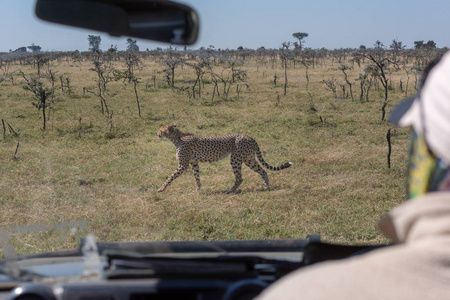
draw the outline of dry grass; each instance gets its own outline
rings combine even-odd
[[[0,117],[8,122],[20,135],[16,137],[8,133],[0,139],[0,202],[2,206],[0,224],[11,236],[18,253],[32,253],[74,246],[80,238],[90,231],[103,241],[302,238],[311,233],[320,233],[324,241],[347,243],[373,243],[385,241],[375,228],[379,217],[404,200],[404,176],[409,130],[401,130],[393,140],[392,169],[387,169],[386,159],[387,149],[385,136],[390,124],[380,121],[382,92],[373,90],[370,102],[335,99],[322,83],[323,79],[334,76],[343,80],[342,74],[329,62],[310,71],[311,82],[307,91],[303,67],[288,70],[289,83],[287,96],[283,96],[282,77],[283,72],[279,63],[274,70],[269,63],[264,67],[250,59],[241,67],[247,71],[249,88],[243,88],[238,99],[233,89],[230,101],[211,100],[213,84],[205,84],[202,99],[189,99],[188,94],[167,88],[159,72],[164,66],[149,57],[135,74],[140,78],[139,89],[143,117],[138,117],[132,86],[119,82],[108,83],[107,101],[113,114],[112,126],[101,112],[99,99],[91,94],[83,95],[83,87],[95,88],[95,75],[88,60],[78,63],[65,60],[49,64],[52,71],[70,78],[73,92],[70,96],[58,90],[46,132],[42,131],[41,113],[31,105],[30,93],[21,88],[23,81],[17,74],[14,85],[6,77],[0,84]],[[203,190],[197,194],[191,171],[179,178],[163,194],[156,191],[176,167],[175,148],[168,140],[157,140],[156,133],[159,125],[176,123],[180,129],[205,135],[244,133],[257,139],[267,163],[274,165],[292,161],[294,166],[280,172],[268,172],[273,191],[266,191],[260,176],[243,166],[243,182],[240,193],[231,195],[221,193],[231,187],[234,179],[228,160],[200,165]],[[176,87],[188,86],[187,81],[195,79],[193,71],[186,67],[176,69]],[[405,96],[394,89],[391,94],[389,108]],[[28,227],[23,234],[16,226],[49,225],[32,232]],[[37,71],[29,66],[13,65],[12,70],[22,69],[27,75]],[[159,86],[149,86],[155,73]],[[280,76],[278,86],[273,85],[273,74]],[[20,144],[16,160],[14,154],[18,140]],[[359,70],[353,70],[351,76],[356,79]],[[79,221],[78,227],[64,222]],[[124,62],[118,61],[115,66],[122,69]],[[394,82],[403,74],[397,73]]]

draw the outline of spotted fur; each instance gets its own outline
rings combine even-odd
[[[188,133],[181,132],[175,125],[170,126],[163,126],[158,130],[158,138],[168,138],[176,147],[176,157],[179,162],[178,167],[157,192],[163,192],[171,182],[178,177],[191,165],[197,185],[197,191],[201,187],[198,162],[214,162],[225,158],[231,154],[231,164],[235,179],[234,185],[228,192],[235,192],[242,182],[241,166],[244,163],[263,178],[267,188],[270,189],[268,177],[266,172],[258,163],[255,158],[255,155],[265,168],[274,171],[278,171],[289,167],[293,164],[289,162],[276,167],[271,166],[264,161],[258,145],[254,139],[246,135],[240,134],[236,134],[221,136],[204,136]]]

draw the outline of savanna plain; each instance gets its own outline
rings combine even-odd
[[[3,126],[0,138],[0,229],[20,255],[76,247],[82,237],[92,232],[99,241],[118,241],[286,239],[305,238],[307,234],[320,234],[323,241],[348,244],[371,244],[387,242],[377,230],[377,220],[392,208],[405,201],[405,174],[410,130],[406,129],[391,130],[392,151],[390,169],[387,164],[388,145],[386,135],[393,126],[381,118],[385,92],[381,82],[370,60],[355,61],[351,51],[336,52],[328,51],[310,61],[291,56],[284,62],[280,54],[237,51],[222,52],[218,50],[189,52],[181,50],[168,49],[133,53],[41,53],[43,60],[35,55],[2,60],[0,76],[0,118]],[[156,191],[177,167],[174,145],[166,139],[158,140],[157,133],[160,126],[173,124],[183,131],[204,135],[247,134],[257,141],[265,160],[273,166],[292,161],[294,166],[279,172],[268,171],[271,189],[267,190],[260,176],[243,164],[243,181],[238,193],[225,194],[235,182],[229,158],[210,164],[200,164],[202,191],[196,192],[193,173],[189,169],[162,193]],[[402,59],[404,67],[386,69],[388,88],[387,113],[403,99],[416,93],[417,59],[405,55]],[[42,96],[33,92],[33,84],[47,93],[44,127]],[[368,96],[361,88],[361,76],[372,80]],[[385,50],[382,54],[391,59],[392,52]]]

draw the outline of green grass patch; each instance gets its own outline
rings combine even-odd
[[[133,86],[120,82],[109,81],[104,97],[112,117],[102,114],[100,99],[92,94],[83,94],[84,86],[94,90],[96,75],[89,60],[83,60],[74,66],[70,58],[59,63],[51,61],[49,69],[70,78],[72,93],[68,94],[56,89],[56,98],[50,109],[46,132],[42,130],[42,113],[31,104],[31,95],[22,88],[23,80],[18,76],[13,84],[8,80],[1,81],[0,100],[0,118],[8,122],[18,135],[6,131],[0,138],[0,201],[2,208],[0,219],[18,253],[33,253],[71,247],[88,232],[95,234],[101,241],[195,240],[303,238],[308,234],[319,233],[324,241],[353,244],[385,242],[375,227],[379,217],[404,200],[405,169],[409,136],[408,129],[400,129],[393,139],[392,168],[387,170],[386,157],[387,153],[386,132],[392,126],[381,119],[381,99],[377,90],[372,90],[370,102],[336,98],[322,85],[323,78],[342,77],[336,69],[330,68],[331,60],[325,60],[310,71],[310,83],[307,91],[303,67],[289,68],[290,83],[283,97],[282,77],[274,87],[270,74],[284,74],[280,64],[262,64],[248,57],[241,67],[247,71],[246,84],[237,96],[236,85],[231,87],[227,100],[213,93],[214,85],[206,74],[202,82],[202,95],[196,98],[168,87],[160,71],[165,67],[150,56],[143,59],[143,67],[136,70],[141,113],[139,118]],[[275,166],[291,160],[294,164],[291,168],[278,172],[268,171],[272,191],[267,191],[260,176],[244,166],[240,193],[230,195],[222,193],[233,185],[234,179],[229,159],[211,164],[200,164],[202,191],[196,193],[194,177],[191,170],[173,182],[163,194],[155,192],[176,168],[175,147],[167,140],[158,140],[156,133],[162,124],[176,124],[181,130],[206,135],[245,133],[256,139],[267,162]],[[177,67],[176,82],[187,86],[196,78],[192,69]],[[21,69],[27,74],[36,74],[35,68],[12,63],[11,70]],[[45,225],[41,231],[18,232],[17,227]],[[402,98],[400,91],[392,91],[388,109]],[[58,226],[69,222],[84,222],[82,228]],[[123,68],[123,60],[112,61],[114,67]],[[218,72],[225,66],[217,62],[213,67]],[[401,76],[400,72],[391,76],[395,82]],[[350,76],[357,78],[358,72],[352,69]],[[155,73],[157,85],[153,86]],[[153,84],[149,89],[145,82]]]

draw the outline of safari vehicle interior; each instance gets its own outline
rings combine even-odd
[[[0,299],[44,300],[57,299],[216,299],[239,300],[252,299],[273,282],[293,270],[324,260],[344,258],[374,248],[365,246],[341,246],[321,243],[319,235],[312,234],[300,239],[255,240],[120,242],[97,242],[93,235],[87,235],[76,247],[38,254],[14,256],[14,249],[8,248],[8,234],[0,232],[0,236],[5,258],[0,261]],[[202,24],[197,13],[187,5],[169,1],[153,0],[36,0],[36,15],[41,19],[49,22],[109,33],[113,36],[126,36],[163,42],[175,45],[191,45],[195,43]]]

